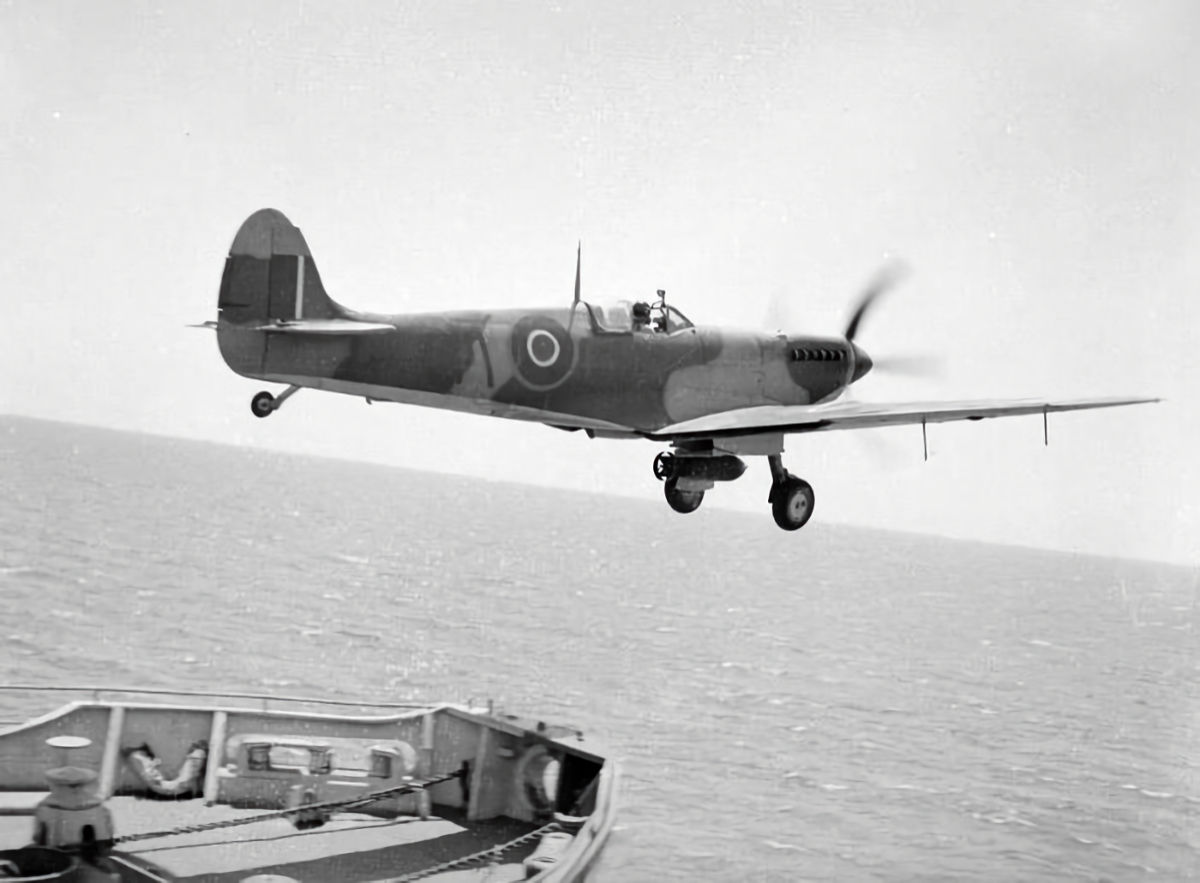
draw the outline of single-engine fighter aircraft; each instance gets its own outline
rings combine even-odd
[[[288,385],[280,395],[260,391],[250,403],[255,416],[268,417],[301,388],[536,422],[598,438],[644,438],[671,446],[653,460],[654,475],[663,482],[667,504],[680,513],[694,512],[715,483],[738,479],[746,468],[741,456],[766,456],[773,477],[768,498],[777,525],[796,531],[809,520],[815,502],[811,485],[783,468],[784,435],[830,430],[966,420],[1088,409],[1157,401],[1149,398],[1095,398],[1060,401],[983,401],[871,404],[835,400],[872,369],[872,359],[854,342],[863,318],[885,285],[876,283],[864,294],[842,336],[775,334],[694,325],[659,292],[657,301],[600,306],[581,300],[578,254],[573,304],[557,308],[380,315],[349,310],[328,297],[302,232],[277,210],[263,209],[248,217],[235,236],[223,272],[215,327],[222,356],[231,369],[243,376]]]

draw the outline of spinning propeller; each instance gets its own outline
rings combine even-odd
[[[870,281],[862,293],[845,331],[844,336],[853,342],[863,319],[879,297],[903,281],[910,274],[907,266],[898,261],[893,261],[881,268]]]
[[[874,359],[866,354],[855,342],[864,319],[881,296],[895,287],[909,275],[909,268],[900,261],[892,261],[879,270],[867,285],[860,296],[843,335],[854,348],[857,364],[854,380],[859,379],[873,368],[886,373],[917,377],[926,377],[937,373],[940,368],[939,360],[932,357],[911,355],[895,355]]]

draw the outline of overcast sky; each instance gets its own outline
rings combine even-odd
[[[943,358],[945,376],[921,381],[872,375],[854,390],[864,400],[1136,394],[1164,395],[1164,405],[1052,417],[1047,450],[1038,417],[930,428],[930,461],[923,464],[917,427],[790,439],[786,463],[816,486],[816,519],[1136,557],[1200,563],[1200,404],[1200,115],[1200,6],[1193,2],[1001,3],[581,2],[0,2],[0,382],[0,411],[660,499],[649,443],[598,441],[519,423],[302,392],[268,420],[253,419],[246,403],[261,386],[229,372],[210,333],[182,327],[213,317],[223,259],[239,223],[258,207],[277,207],[303,228],[331,294],[349,307],[389,311],[568,304],[578,238],[583,240],[585,298],[647,297],[660,287],[695,321],[839,333],[858,290],[888,256],[902,256],[914,274],[871,314],[859,340],[871,354],[930,352]],[[705,504],[755,509],[775,532],[765,503],[768,469],[757,459],[742,481],[711,491]]]

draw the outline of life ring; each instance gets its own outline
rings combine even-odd
[[[547,816],[554,810],[554,796],[547,792],[545,781],[546,769],[553,763],[557,764],[559,760],[546,746],[538,744],[530,747],[520,756],[515,767],[513,784],[518,803],[535,817]]]

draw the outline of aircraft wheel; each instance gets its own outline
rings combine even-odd
[[[667,502],[674,511],[684,514],[694,512],[702,503],[704,496],[704,491],[693,491],[681,490],[677,488],[677,479],[671,478],[666,480],[664,491]]]
[[[270,392],[262,391],[255,395],[251,402],[251,408],[252,412],[256,417],[263,418],[270,416],[275,411],[275,398]]]
[[[665,481],[673,475],[674,471],[674,455],[668,452],[661,452],[655,458],[653,462],[653,471],[655,478],[661,481]]]
[[[772,501],[773,516],[778,526],[782,529],[792,531],[800,529],[807,523],[813,512],[815,497],[812,487],[807,481],[789,475],[784,482],[776,488]]]

